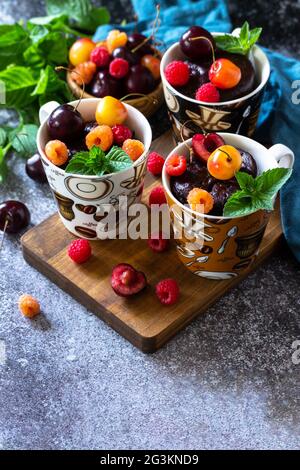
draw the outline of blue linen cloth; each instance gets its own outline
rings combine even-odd
[[[270,62],[272,71],[266,90],[260,113],[257,132],[254,137],[260,140],[286,144],[296,153],[300,144],[299,128],[300,124],[300,61],[265,49]],[[230,32],[232,27],[225,0],[160,0],[160,27],[155,37],[164,43],[164,47],[169,47],[172,43],[177,42],[184,31],[194,24],[200,25],[212,32]],[[284,234],[290,247],[298,260],[300,260],[300,154],[296,155],[293,175],[281,191],[281,211]],[[105,25],[98,28],[93,39],[98,41],[104,39],[110,29],[116,28],[131,32],[135,28],[147,36],[152,32],[153,21],[156,15],[156,0],[132,0],[133,7],[138,17],[137,23],[128,23],[124,25]]]

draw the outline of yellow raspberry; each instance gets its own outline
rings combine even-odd
[[[38,301],[33,297],[32,296],[27,294],[22,294],[24,295],[21,295],[18,301],[18,306],[20,311],[24,316],[28,318],[32,318],[39,314],[40,312],[40,305]]]
[[[189,193],[187,197],[187,201],[192,209],[199,212],[201,211],[201,209],[200,205],[204,206],[202,207],[203,213],[209,213],[212,209],[214,204],[214,200],[211,194],[205,190],[203,189],[197,188],[193,188]]]
[[[126,139],[123,144],[122,149],[128,154],[131,159],[131,160],[135,161],[143,154],[145,149],[144,145],[141,141],[133,139]]]
[[[110,54],[118,47],[122,47],[126,45],[127,41],[127,34],[118,30],[111,30],[108,35],[106,41],[107,48]]]
[[[77,65],[73,70],[71,74],[71,76],[72,80],[76,82],[77,84],[82,86],[82,83],[87,84],[89,84],[93,78],[93,77],[96,72],[97,67],[95,63],[91,61],[87,61]]]
[[[54,165],[61,166],[65,164],[68,159],[68,151],[67,147],[64,143],[59,140],[51,140],[46,144],[45,149],[45,153],[47,157]]]
[[[113,142],[113,134],[112,130],[109,126],[105,125],[101,125],[94,128],[87,134],[86,139],[86,144],[88,148],[89,149],[90,149],[94,146],[100,147],[103,151],[107,150],[112,146]]]

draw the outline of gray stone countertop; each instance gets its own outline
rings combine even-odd
[[[300,338],[299,317],[300,301],[299,294],[300,276],[299,267],[285,244],[260,268],[220,300],[157,353],[150,355],[143,354],[40,274],[26,264],[22,257],[19,236],[6,239],[0,262],[0,449],[245,449],[300,449],[299,365],[292,363],[292,342]],[[32,224],[37,224],[56,210],[47,185],[37,185],[25,175],[23,160],[11,159],[12,170],[6,184],[0,188],[0,200],[18,199],[27,203],[32,215]],[[42,2],[0,0],[0,19],[5,22],[42,13]],[[267,19],[262,2],[248,1],[249,14],[276,25],[280,16],[282,21],[289,21],[287,12],[299,8],[299,3],[291,1],[278,1]],[[16,301],[23,292],[30,292],[41,301],[43,312],[36,320],[28,321],[19,314]],[[234,19],[248,16],[239,9],[240,2],[231,1],[230,8]],[[297,53],[295,41],[283,45],[292,55]]]

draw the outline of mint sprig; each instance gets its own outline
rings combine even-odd
[[[71,173],[85,175],[101,176],[106,174],[119,172],[132,166],[132,161],[128,155],[120,148],[114,145],[106,155],[103,150],[96,146],[93,146],[90,151],[84,151],[78,152],[72,157],[65,170],[67,173]]]
[[[247,55],[252,47],[258,40],[262,32],[262,28],[258,27],[259,28],[250,29],[247,20],[240,30],[239,36],[235,36],[228,34],[221,35],[215,37],[215,41],[218,48],[229,52],[243,55]]]
[[[224,207],[223,214],[226,217],[235,217],[248,215],[259,210],[273,210],[273,200],[275,195],[290,177],[292,173],[292,169],[284,168],[274,168],[264,172],[255,178],[244,172],[237,172],[235,175],[241,189],[233,194],[227,201]]]

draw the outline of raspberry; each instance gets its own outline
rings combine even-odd
[[[106,47],[100,46],[101,47],[97,47],[91,52],[90,59],[91,61],[96,64],[97,67],[103,68],[107,67],[110,61],[110,55]]]
[[[119,146],[122,146],[125,140],[133,138],[132,137],[132,132],[129,128],[124,125],[120,125],[122,124],[118,125],[114,125],[112,128],[114,143]]]
[[[179,176],[183,174],[186,170],[187,166],[186,158],[183,156],[175,155],[171,155],[166,161],[166,171],[169,176]]]
[[[161,232],[157,234],[151,234],[151,238],[148,239],[148,246],[155,252],[159,253],[167,250],[167,249],[169,245],[169,240],[164,238],[163,239],[163,235]]]
[[[149,196],[149,206],[156,204],[161,205],[166,203],[167,202],[163,187],[160,185],[161,186],[157,186],[152,189]]]
[[[147,284],[147,280],[145,275],[142,271],[137,271],[134,267],[126,263],[122,263],[115,266],[112,271],[111,280],[111,285],[116,294],[120,296],[125,297],[131,296],[138,293],[145,288]]]
[[[106,41],[106,43],[109,53],[112,53],[115,48],[125,46],[127,42],[127,35],[125,32],[121,32],[118,30],[111,30],[108,35]]]
[[[166,66],[164,73],[167,80],[172,86],[182,86],[186,84],[189,80],[190,75],[189,68],[187,64],[181,61],[173,61]]]
[[[133,139],[126,139],[122,145],[122,149],[128,154],[131,159],[131,160],[135,161],[143,154],[145,149],[144,145],[141,141]]]
[[[109,126],[105,125],[101,125],[92,129],[87,135],[85,140],[86,142],[86,146],[87,146],[89,150],[94,146],[100,147],[103,151],[107,150],[112,146],[113,142],[113,134],[112,130]]]
[[[93,78],[97,68],[95,63],[91,61],[87,61],[77,65],[73,70],[71,73],[71,77],[73,81],[75,81],[78,85],[82,85],[83,81],[84,83],[85,84],[89,84]]]
[[[161,175],[163,166],[164,164],[164,158],[161,156],[156,152],[151,152],[148,157],[147,168],[149,172],[156,176]]]
[[[206,83],[199,87],[196,92],[195,98],[200,101],[207,102],[215,103],[220,101],[220,95],[218,89],[211,83]]]
[[[48,142],[47,143],[45,147],[45,153],[47,157],[54,165],[61,166],[65,164],[68,159],[68,151],[67,147],[64,143],[59,140],[52,140]]]
[[[156,294],[162,305],[171,305],[177,302],[177,301],[179,297],[179,287],[177,283],[174,279],[168,278],[170,279],[165,279],[160,281],[156,286],[155,291],[156,289]]]
[[[187,197],[187,201],[192,209],[197,211],[199,212],[203,210],[204,213],[209,213],[212,209],[214,204],[214,200],[211,194],[205,190],[203,189],[197,188],[193,188],[189,193]],[[203,207],[198,207],[201,205]]]
[[[111,76],[117,79],[120,79],[126,76],[128,72],[129,68],[129,62],[124,59],[120,58],[116,58],[110,63],[109,68],[109,72]]]
[[[91,246],[88,240],[84,239],[76,239],[71,242],[68,248],[68,254],[71,259],[76,263],[80,264],[86,262],[90,257],[92,252],[91,250]]]
[[[18,301],[18,306],[20,311],[25,317],[32,318],[40,313],[40,307],[39,303],[35,298],[30,295],[26,294],[22,294],[24,295],[21,295]]]

